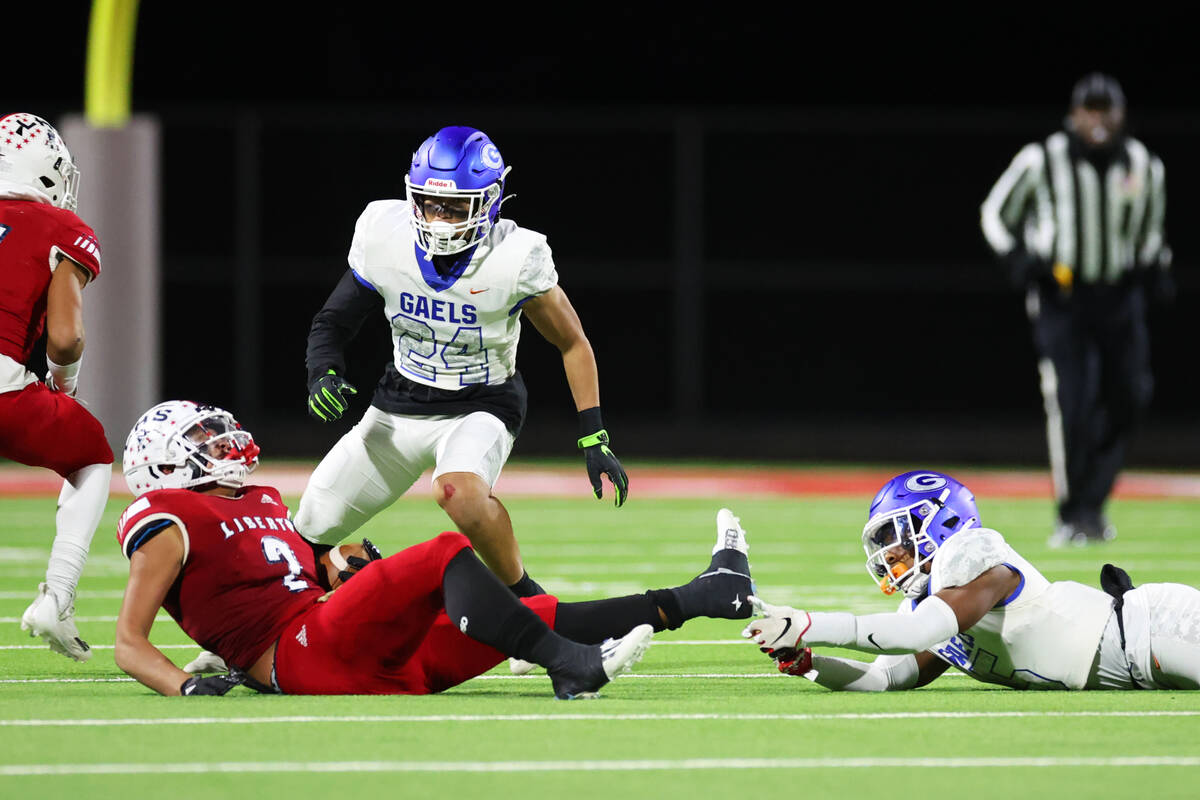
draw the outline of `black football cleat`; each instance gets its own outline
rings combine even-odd
[[[558,669],[549,671],[556,699],[564,700],[587,699],[599,697],[599,689],[619,674],[628,670],[643,657],[650,644],[654,631],[650,624],[642,624],[634,628],[626,635],[618,639],[609,639],[599,645],[588,647],[584,658],[585,662],[574,669]]]

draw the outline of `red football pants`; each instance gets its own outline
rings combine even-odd
[[[50,468],[64,478],[85,466],[113,463],[113,455],[100,422],[80,403],[63,393],[52,391],[38,381],[20,390],[0,394],[0,456],[26,465]]]
[[[286,694],[426,694],[439,692],[483,673],[505,660],[506,654],[464,635],[446,615],[443,606],[442,581],[447,563],[470,544],[463,534],[448,532],[367,566],[323,601],[288,624],[280,635],[275,655],[275,678],[280,689]],[[547,594],[520,600],[553,628],[558,599]]]

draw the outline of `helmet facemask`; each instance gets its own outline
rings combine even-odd
[[[250,473],[257,467],[260,450],[249,433],[226,411],[185,401],[168,401],[147,412],[131,431],[126,444],[123,466],[127,484],[136,497],[147,491],[162,489],[183,489],[204,490],[217,486],[240,488]]]
[[[220,412],[200,420],[185,431],[179,441],[186,453],[185,467],[190,469],[196,487],[209,483],[234,488],[241,487],[249,473],[256,468],[259,449],[249,432],[242,429],[238,423],[227,412]]]
[[[62,180],[61,189],[61,196],[53,202],[57,207],[76,212],[78,203],[78,189],[80,172],[73,162],[68,158],[60,157],[60,163],[55,165],[55,168],[61,176]]]
[[[407,199],[410,205],[412,222],[419,246],[426,252],[425,260],[431,260],[434,255],[454,255],[475,246],[486,237],[498,217],[503,194],[503,179],[510,169],[506,168],[500,180],[480,189],[458,189],[451,180],[430,179],[425,186],[415,184],[406,176]],[[465,204],[465,213],[455,213]],[[438,214],[439,209],[452,212]]]
[[[878,515],[869,520],[862,533],[862,543],[867,556],[866,569],[885,594],[891,595],[898,589],[911,599],[921,598],[926,591],[930,580],[929,566],[938,547],[927,531],[941,507],[934,500],[924,499],[914,504]],[[907,568],[903,561],[896,559],[902,550],[912,562]],[[888,560],[889,552],[893,556],[891,564]]]

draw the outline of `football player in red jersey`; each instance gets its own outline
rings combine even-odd
[[[24,112],[0,117],[0,456],[19,463],[52,469],[65,479],[56,514],[56,533],[44,581],[37,596],[21,617],[21,628],[45,639],[53,650],[81,662],[91,657],[89,646],[80,638],[74,620],[74,594],[108,495],[113,457],[100,422],[74,399],[85,341],[82,314],[82,290],[100,274],[100,250],[94,231],[75,214],[78,172],[59,134],[46,120]],[[48,371],[43,382],[24,366],[44,330]]]
[[[114,656],[119,667],[145,685],[165,695],[223,694],[243,680],[256,689],[294,694],[423,694],[441,691],[483,673],[508,656],[545,666],[558,698],[588,696],[643,656],[654,630],[673,628],[694,617],[749,618],[751,586],[745,534],[729,510],[719,511],[717,541],[709,567],[686,585],[623,597],[567,604],[548,594],[518,599],[476,556],[464,534],[449,532],[385,558],[371,559],[332,593],[318,560],[323,548],[300,537],[276,488],[244,484],[258,460],[259,447],[226,410],[187,401],[167,401],[145,412],[129,434],[122,463],[134,500],[118,521],[118,540],[130,563],[130,576],[118,618]],[[231,674],[203,677],[182,671],[148,640],[158,608],[165,608],[189,637],[229,665]]]

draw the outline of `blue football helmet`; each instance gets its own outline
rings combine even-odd
[[[472,127],[452,126],[442,129],[426,140],[413,155],[410,170],[406,177],[406,189],[418,245],[426,254],[426,261],[436,255],[454,255],[475,246],[485,238],[499,217],[505,178],[511,167],[506,167],[498,149],[485,133]]]
[[[867,570],[884,593],[890,595],[900,588],[907,597],[916,599],[926,594],[929,582],[928,565],[941,545],[951,536],[959,531],[981,525],[974,496],[969,489],[950,476],[935,471],[910,471],[892,478],[880,490],[871,503],[868,521],[862,532],[862,543],[867,556]],[[898,547],[906,549],[912,557],[913,564],[908,568],[901,562],[888,563],[887,553]]]

